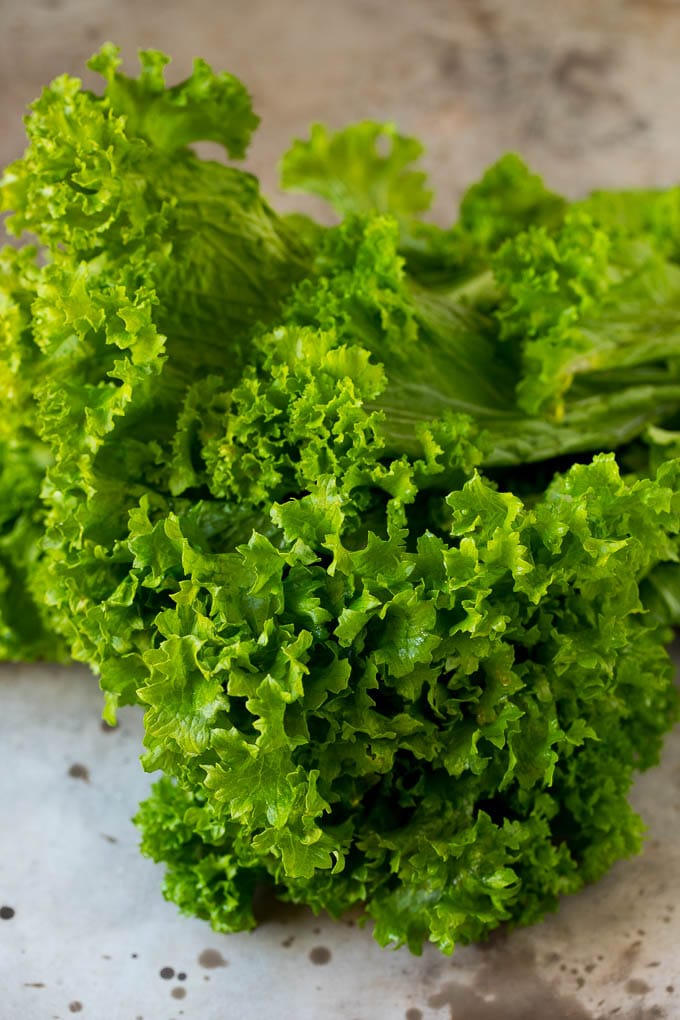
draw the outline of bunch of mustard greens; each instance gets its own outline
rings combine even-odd
[[[79,659],[98,674],[111,723],[119,703],[145,706],[145,768],[164,773],[138,814],[144,852],[167,865],[165,896],[225,932],[254,926],[253,891],[269,884],[281,898],[336,915],[361,904],[381,944],[452,946],[483,937],[502,922],[528,923],[640,846],[643,826],[626,801],[633,773],[653,764],[678,711],[667,647],[680,599],[680,190],[596,194],[572,204],[551,192],[514,156],[503,157],[465,194],[456,224],[444,229],[422,219],[432,196],[416,164],[422,147],[390,126],[364,122],[333,135],[318,125],[282,159],[282,185],[324,197],[338,214],[336,226],[273,211],[251,173],[197,156],[192,142],[218,141],[232,160],[243,157],[257,120],[241,82],[198,61],[186,82],[166,88],[162,53],[142,51],[140,77],[125,77],[110,44],[89,62],[107,82],[100,96],[65,75],[46,88],[27,116],[28,149],[1,177],[0,200],[10,231],[26,241],[0,252],[0,654],[6,658]]]

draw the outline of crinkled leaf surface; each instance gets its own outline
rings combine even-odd
[[[1,177],[0,206],[16,235],[32,234],[31,244],[0,253],[0,390],[6,412],[0,425],[0,650],[6,657],[71,656],[89,663],[100,676],[109,721],[122,701],[145,706],[145,767],[165,773],[138,812],[143,851],[167,866],[165,893],[183,909],[226,931],[252,927],[254,886],[270,882],[284,898],[336,914],[362,903],[381,943],[442,947],[481,938],[501,922],[528,923],[640,846],[643,826],[626,802],[634,770],[652,765],[678,709],[665,645],[680,614],[677,561],[680,524],[680,221],[677,191],[594,195],[570,207],[510,154],[467,191],[456,224],[443,229],[421,219],[431,197],[417,161],[421,145],[392,126],[364,122],[333,135],[318,125],[283,158],[284,184],[327,198],[342,218],[335,227],[275,214],[252,176],[232,166],[200,159],[190,146],[207,138],[240,159],[258,122],[242,83],[198,60],[186,82],[166,87],[164,54],[143,50],[139,78],[122,75],[117,49],[109,44],[89,63],[106,81],[101,95],[62,75],[44,90],[27,117],[28,149]]]

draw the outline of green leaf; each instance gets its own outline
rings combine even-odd
[[[297,140],[281,160],[281,186],[286,189],[311,193],[323,197],[341,216],[353,213],[389,213],[398,218],[416,216],[429,208],[433,193],[427,188],[425,173],[411,168],[422,155],[423,147],[416,139],[399,134],[394,124],[365,121],[331,134],[322,124],[313,124],[308,142]]]
[[[195,59],[191,76],[171,89],[165,86],[164,69],[170,59],[158,50],[143,50],[139,52],[141,71],[139,79],[128,78],[117,70],[120,63],[118,48],[109,43],[87,62],[90,69],[99,72],[107,81],[105,95],[114,113],[124,115],[128,133],[147,139],[157,149],[171,152],[195,141],[210,140],[222,144],[231,158],[243,158],[253,131],[260,121],[252,111],[250,97],[240,81],[227,73],[216,74],[203,59]]]
[[[207,138],[240,159],[256,122],[245,87],[199,60],[187,81],[166,88],[164,54],[144,50],[138,79],[120,74],[118,51],[109,44],[90,63],[106,80],[101,96],[65,75],[47,87],[27,117],[28,149],[1,178],[0,204],[14,233],[36,235],[30,244],[0,253],[0,647],[5,656],[74,656],[99,675],[109,722],[121,703],[145,705],[145,766],[165,773],[138,814],[144,852],[167,865],[165,895],[224,932],[252,926],[255,885],[336,916],[361,903],[381,943],[452,947],[485,937],[500,924],[530,923],[640,845],[642,824],[626,801],[635,770],[653,765],[679,709],[667,647],[676,616],[680,525],[679,194],[597,195],[568,207],[514,156],[504,157],[467,191],[456,225],[443,229],[421,221],[431,195],[416,164],[421,146],[389,125],[362,123],[333,136],[318,126],[283,159],[284,181],[329,199],[343,219],[333,228],[302,216],[281,217],[266,203],[252,174],[197,156],[192,143]]]

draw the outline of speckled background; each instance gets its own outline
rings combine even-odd
[[[130,817],[151,781],[139,769],[140,715],[127,709],[117,730],[101,729],[97,686],[83,669],[2,666],[0,677],[0,1020],[150,1020],[605,1020],[680,1019],[680,733],[670,738],[662,767],[642,777],[633,796],[650,827],[644,855],[619,865],[600,884],[569,900],[546,923],[443,958],[433,949],[420,957],[379,950],[366,930],[262,903],[262,928],[243,936],[217,936],[201,922],[180,917],[159,895],[160,872],[139,856]],[[675,0],[419,0],[247,0],[45,0],[41,3],[0,0],[0,164],[22,150],[21,113],[43,83],[64,70],[79,74],[85,58],[107,38],[121,43],[130,68],[137,46],[158,46],[175,56],[171,77],[184,77],[195,54],[238,74],[248,83],[263,121],[248,162],[282,206],[298,202],[277,195],[275,161],[293,136],[303,134],[314,119],[336,125],[364,117],[391,119],[422,137],[438,196],[434,214],[451,220],[460,191],[493,159],[508,148],[519,150],[553,187],[575,196],[597,186],[656,185],[679,181],[680,3]]]
[[[461,190],[504,150],[517,148],[556,188],[574,196],[594,187],[668,184],[680,179],[680,132],[678,128],[680,1],[671,0],[417,0],[151,0],[0,0],[0,158],[3,163],[22,151],[21,113],[47,80],[65,70],[80,74],[84,61],[104,40],[113,39],[124,48],[127,67],[133,67],[136,47],[153,45],[174,55],[173,77],[185,77],[196,54],[244,78],[263,120],[249,162],[271,194],[276,186],[275,162],[293,136],[304,134],[313,120],[336,126],[367,117],[397,120],[403,129],[419,134],[428,146],[427,164],[439,192],[437,214],[451,217]]]

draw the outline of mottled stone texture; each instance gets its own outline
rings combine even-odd
[[[680,180],[680,134],[678,127],[680,4],[677,0],[435,0],[190,0],[32,0],[0,0],[0,163],[20,153],[22,147],[21,112],[47,79],[65,70],[79,74],[85,58],[107,38],[120,43],[131,68],[136,47],[156,46],[175,56],[171,75],[183,78],[196,54],[243,77],[251,90],[263,121],[249,163],[272,193],[276,183],[275,162],[293,135],[304,134],[312,121],[321,120],[335,126],[366,117],[396,120],[404,130],[420,135],[428,147],[427,163],[438,191],[437,216],[451,218],[460,190],[505,149],[517,149],[557,188],[573,196],[595,187],[660,185]]]

